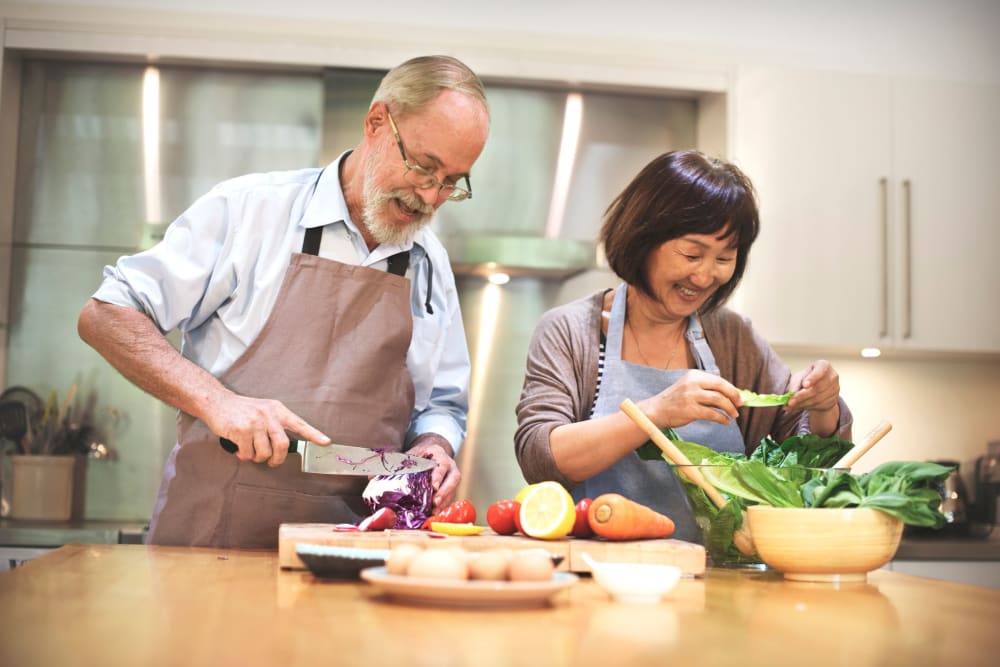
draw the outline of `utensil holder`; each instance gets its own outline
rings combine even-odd
[[[10,456],[10,475],[7,480],[9,503],[9,518],[23,520],[65,521],[70,519],[72,512],[76,456],[21,455]]]

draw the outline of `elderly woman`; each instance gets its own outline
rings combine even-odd
[[[779,441],[800,432],[851,439],[852,416],[839,394],[839,376],[829,362],[820,359],[794,375],[745,318],[722,306],[740,283],[760,223],[752,183],[737,167],[690,149],[662,154],[647,165],[608,207],[600,234],[610,267],[624,283],[548,311],[536,328],[528,350],[525,382],[517,408],[516,455],[527,481],[556,480],[570,488],[576,500],[609,492],[619,493],[670,516],[678,525],[674,537],[697,542],[701,540],[680,482],[665,462],[642,461],[634,451],[648,438],[618,407],[629,397],[659,428],[672,427],[682,439],[727,452],[751,452],[767,434]],[[785,407],[742,409],[739,388],[761,393],[796,392]]]

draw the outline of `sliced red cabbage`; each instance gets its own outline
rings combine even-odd
[[[393,510],[397,517],[395,529],[419,529],[432,510],[433,490],[431,483],[432,469],[419,472],[406,474],[382,475],[371,478],[362,495],[363,499],[373,512],[385,507]]]

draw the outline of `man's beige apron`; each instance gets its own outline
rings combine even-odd
[[[414,405],[413,382],[405,364],[412,331],[409,279],[366,267],[349,265],[308,254],[294,254],[273,310],[258,338],[219,380],[238,394],[278,400],[339,444],[401,450]],[[280,522],[356,522],[369,512],[361,498],[367,477],[301,474],[301,455],[293,454],[277,469],[263,463],[243,462],[220,448],[219,439],[203,422],[181,412],[178,419],[178,442],[167,463],[176,472],[165,488],[166,498],[152,524],[150,542],[154,544],[276,549]]]

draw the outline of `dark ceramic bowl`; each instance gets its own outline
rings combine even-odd
[[[385,565],[390,550],[384,549],[371,549],[309,544],[298,544],[295,551],[299,557],[316,577],[328,579],[354,580],[360,578],[360,571],[366,568]]]

